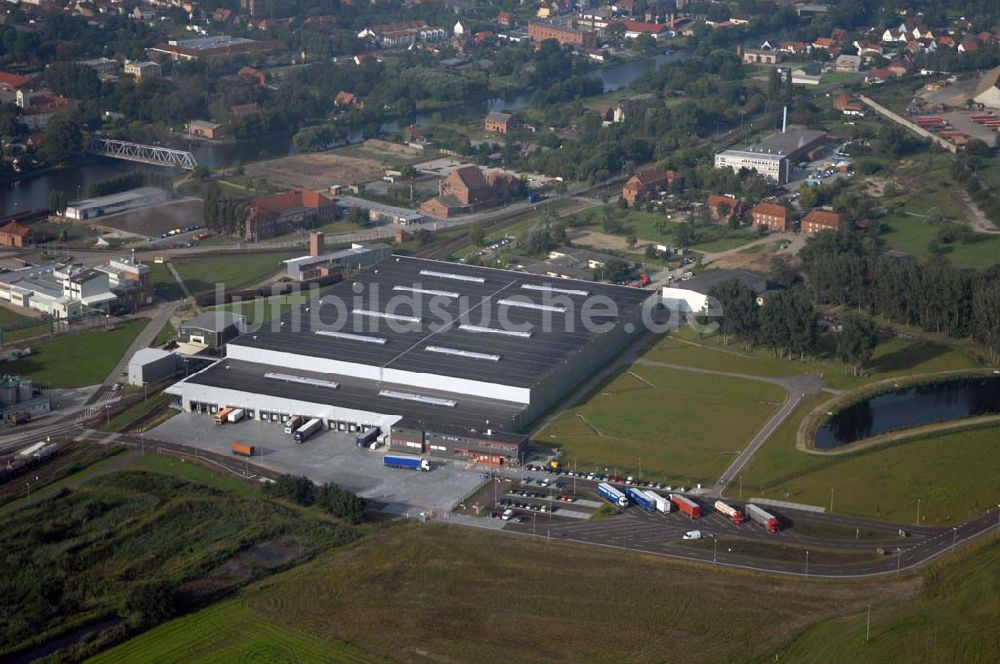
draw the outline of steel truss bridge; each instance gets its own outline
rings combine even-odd
[[[118,159],[169,167],[174,167],[191,170],[198,166],[194,155],[190,152],[111,139],[93,138],[89,141],[87,151],[92,154]]]

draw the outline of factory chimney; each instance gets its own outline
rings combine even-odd
[[[786,131],[787,123],[787,104],[783,109],[782,134],[783,132],[783,135]]]

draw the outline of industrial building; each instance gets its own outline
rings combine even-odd
[[[734,279],[743,283],[759,296],[769,290],[769,285],[765,277],[744,270],[714,269],[702,273],[686,281],[669,285],[663,288],[662,295],[663,304],[668,310],[686,314],[704,312],[708,303],[708,295],[711,290],[724,282]]]
[[[575,282],[516,272],[406,257],[391,257],[335,287],[320,299],[293,309],[268,329],[249,332],[226,344],[226,358],[168,388],[186,411],[212,413],[225,406],[242,407],[252,419],[280,422],[294,415],[321,418],[331,430],[354,431],[376,426],[390,434],[390,447],[410,452],[469,458],[486,463],[515,463],[521,460],[526,438],[518,432],[581,384],[591,373],[631,343],[658,301],[654,292],[587,282]]]
[[[370,222],[377,224],[394,224],[407,226],[419,223],[425,219],[425,215],[410,209],[401,207],[388,205],[368,200],[350,196],[343,196],[336,201],[336,207],[342,215],[352,209],[359,208],[366,211]]]
[[[162,189],[151,187],[142,187],[135,189],[99,197],[72,202],[68,204],[64,212],[65,217],[76,220],[86,220],[116,213],[135,208],[157,204],[168,201],[171,195]]]
[[[248,54],[259,54],[284,48],[283,43],[276,41],[258,41],[242,37],[237,37],[226,35],[214,35],[208,36],[177,40],[170,40],[164,43],[159,43],[148,49],[149,54],[168,58],[177,61],[184,61],[225,57]]]
[[[753,170],[779,184],[787,184],[789,175],[789,164],[803,157],[808,158],[827,142],[826,132],[814,130],[791,130],[770,135],[756,144],[739,150],[726,150],[716,154],[714,164],[716,168],[731,168],[738,173],[742,169]]]
[[[54,263],[11,271],[0,275],[0,298],[15,305],[36,310],[58,319],[72,318],[81,315],[85,310],[109,312],[123,310],[132,311],[138,307],[152,302],[152,289],[148,276],[149,267],[130,258],[112,259],[105,265],[94,268],[88,268],[72,264]]]
[[[174,352],[153,348],[140,348],[130,359],[128,365],[128,385],[139,386],[151,384],[170,378],[177,372],[178,360]]]
[[[314,231],[310,235],[310,254],[284,261],[286,268],[286,277],[295,281],[307,281],[339,273],[357,271],[383,260],[391,254],[391,247],[384,244],[361,245],[354,243],[351,247],[332,252],[325,251],[323,240],[323,233]]]
[[[33,381],[29,378],[6,374],[0,377],[0,421],[22,422],[38,415],[47,414],[51,409],[51,401],[49,397],[34,387]]]
[[[219,309],[201,314],[183,323],[178,327],[177,336],[178,344],[201,344],[204,348],[219,351],[229,342],[235,339],[246,331],[246,324],[244,316]]]

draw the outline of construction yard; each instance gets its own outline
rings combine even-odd
[[[347,156],[335,150],[325,152],[295,155],[278,159],[248,164],[245,168],[245,175],[254,178],[262,178],[270,184],[285,189],[298,187],[313,190],[326,190],[332,185],[355,185],[382,178],[386,166],[372,158]]]

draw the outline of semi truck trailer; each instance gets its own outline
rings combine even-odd
[[[230,407],[226,407],[219,410],[215,415],[215,422],[217,425],[221,425],[228,421],[228,417],[235,409]]]
[[[670,494],[670,499],[673,504],[677,506],[679,510],[687,515],[691,518],[697,518],[701,516],[701,508],[697,503],[682,495],[678,494]]]
[[[650,490],[644,490],[645,493],[655,504],[657,511],[665,513],[669,513],[671,510],[671,502],[666,498]]]
[[[288,419],[285,424],[284,429],[284,434],[293,434],[305,421],[303,417],[295,415]]]
[[[775,516],[755,505],[751,504],[747,504],[747,513],[751,520],[765,527],[772,534],[779,532],[779,521]]]
[[[246,457],[253,457],[255,450],[253,446],[237,443],[233,443],[231,446],[231,451],[234,455]]]
[[[318,418],[313,418],[296,430],[293,434],[293,440],[297,443],[302,443],[312,435],[322,428],[322,421]]]
[[[737,525],[744,523],[745,519],[744,515],[742,511],[720,500],[714,503],[715,510],[724,515]]]
[[[360,433],[356,436],[356,445],[360,447],[369,447],[372,442],[378,439],[381,430],[377,427],[374,427],[366,430]]]
[[[227,421],[233,423],[240,421],[244,418],[246,414],[244,409],[238,408],[234,408],[228,415]]]
[[[597,487],[597,493],[606,500],[617,507],[624,508],[628,506],[628,499],[625,494],[607,483],[601,482]]]
[[[418,457],[413,457],[390,455],[383,456],[383,463],[384,467],[429,471],[430,468],[428,460]]]
[[[18,452],[18,455],[22,457],[31,457],[38,451],[46,446],[46,442],[38,442]]]
[[[630,486],[625,488],[625,493],[628,499],[646,511],[656,511],[656,504],[643,490]]]

